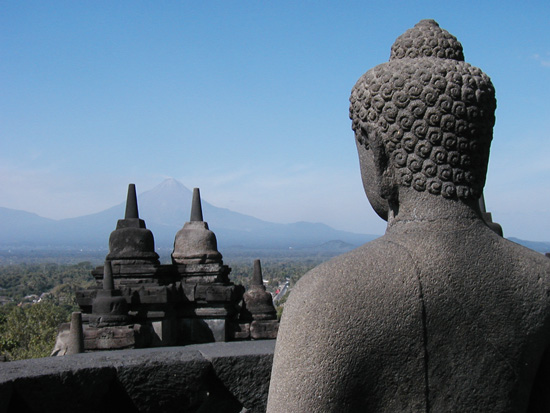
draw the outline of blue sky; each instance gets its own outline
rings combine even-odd
[[[485,71],[493,79],[498,99],[497,119],[485,195],[487,206],[507,236],[550,241],[550,3],[546,1],[517,2],[513,1],[415,2],[319,1],[287,2],[235,1],[70,1],[0,2],[0,206],[25,210],[56,219],[97,212],[124,200],[127,183],[135,182],[139,193],[152,188],[168,177],[176,178],[189,188],[200,187],[204,198],[215,205],[276,222],[324,222],[335,228],[382,235],[385,225],[372,211],[363,193],[353,135],[348,117],[348,96],[353,85],[365,71],[388,60],[391,45],[398,36],[423,18],[432,18],[461,41],[467,61]]]

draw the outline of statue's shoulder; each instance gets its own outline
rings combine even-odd
[[[500,242],[505,245],[510,254],[518,258],[532,263],[535,265],[550,268],[550,259],[545,255],[524,246],[513,241],[506,239],[502,238]]]
[[[389,236],[382,236],[347,253],[338,256],[326,262],[311,270],[311,274],[318,274],[330,272],[335,272],[345,274],[353,273],[358,271],[363,270],[373,273],[380,271],[386,273],[388,269],[399,266],[403,263],[411,264],[411,258],[404,246]]]
[[[403,411],[394,405],[395,388],[388,389],[380,387],[378,383],[390,383],[393,379],[384,377],[385,372],[399,371],[406,364],[411,379],[406,401],[407,405],[424,396],[422,359],[417,356],[423,352],[421,293],[413,259],[402,246],[381,237],[350,252],[335,258],[317,267],[302,277],[294,288],[285,304],[276,345],[272,382],[275,393],[269,396],[285,406],[278,411],[367,411],[366,402],[389,406],[386,411]],[[288,400],[293,400],[297,403],[290,409]]]
[[[495,259],[503,263],[506,267],[509,273],[514,277],[513,279],[523,283],[531,284],[533,288],[537,290],[543,288],[550,290],[550,259],[544,255],[538,252],[504,238],[499,238],[497,242],[497,249],[499,254]]]
[[[294,288],[291,295],[303,302],[310,301],[314,296],[318,299],[337,302],[346,296],[350,297],[360,291],[360,295],[376,296],[395,287],[401,288],[409,283],[396,280],[415,280],[417,275],[414,260],[404,247],[383,236],[342,255],[336,257],[316,267],[303,276]]]
[[[550,316],[550,302],[547,297],[550,292],[550,260],[547,256],[511,241],[502,239],[502,241],[506,246],[506,261],[510,263],[509,265],[517,280],[522,283],[522,291],[531,291],[531,295],[530,300],[537,298],[542,298],[541,306],[546,307],[549,318]]]

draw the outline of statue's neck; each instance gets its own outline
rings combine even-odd
[[[408,229],[425,227],[435,229],[439,228],[443,231],[447,231],[453,229],[462,229],[470,226],[472,222],[480,220],[480,213],[477,201],[473,200],[467,201],[447,199],[441,196],[437,196],[424,192],[418,192],[411,189],[407,188],[399,191],[399,201],[390,206],[390,211],[388,219],[388,232],[397,232]]]

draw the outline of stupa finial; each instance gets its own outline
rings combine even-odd
[[[126,204],[125,219],[139,218],[137,199],[135,184],[130,183],[128,187],[127,201]]]
[[[260,259],[255,259],[254,262],[253,272],[253,276],[251,282],[251,287],[254,286],[261,286],[265,291],[265,288],[263,282],[263,278]]]
[[[202,207],[201,204],[200,192],[199,188],[194,188],[193,191],[192,205],[190,219],[191,222],[195,221],[199,221],[199,222],[203,221]]]
[[[103,278],[103,289],[106,290],[114,290],[114,282],[112,272],[111,262],[109,260],[105,260]]]

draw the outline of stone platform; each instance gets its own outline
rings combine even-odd
[[[0,412],[128,412],[215,412],[220,413],[265,412],[275,340],[212,343],[179,347],[169,347],[89,353],[2,363],[0,370]]]

